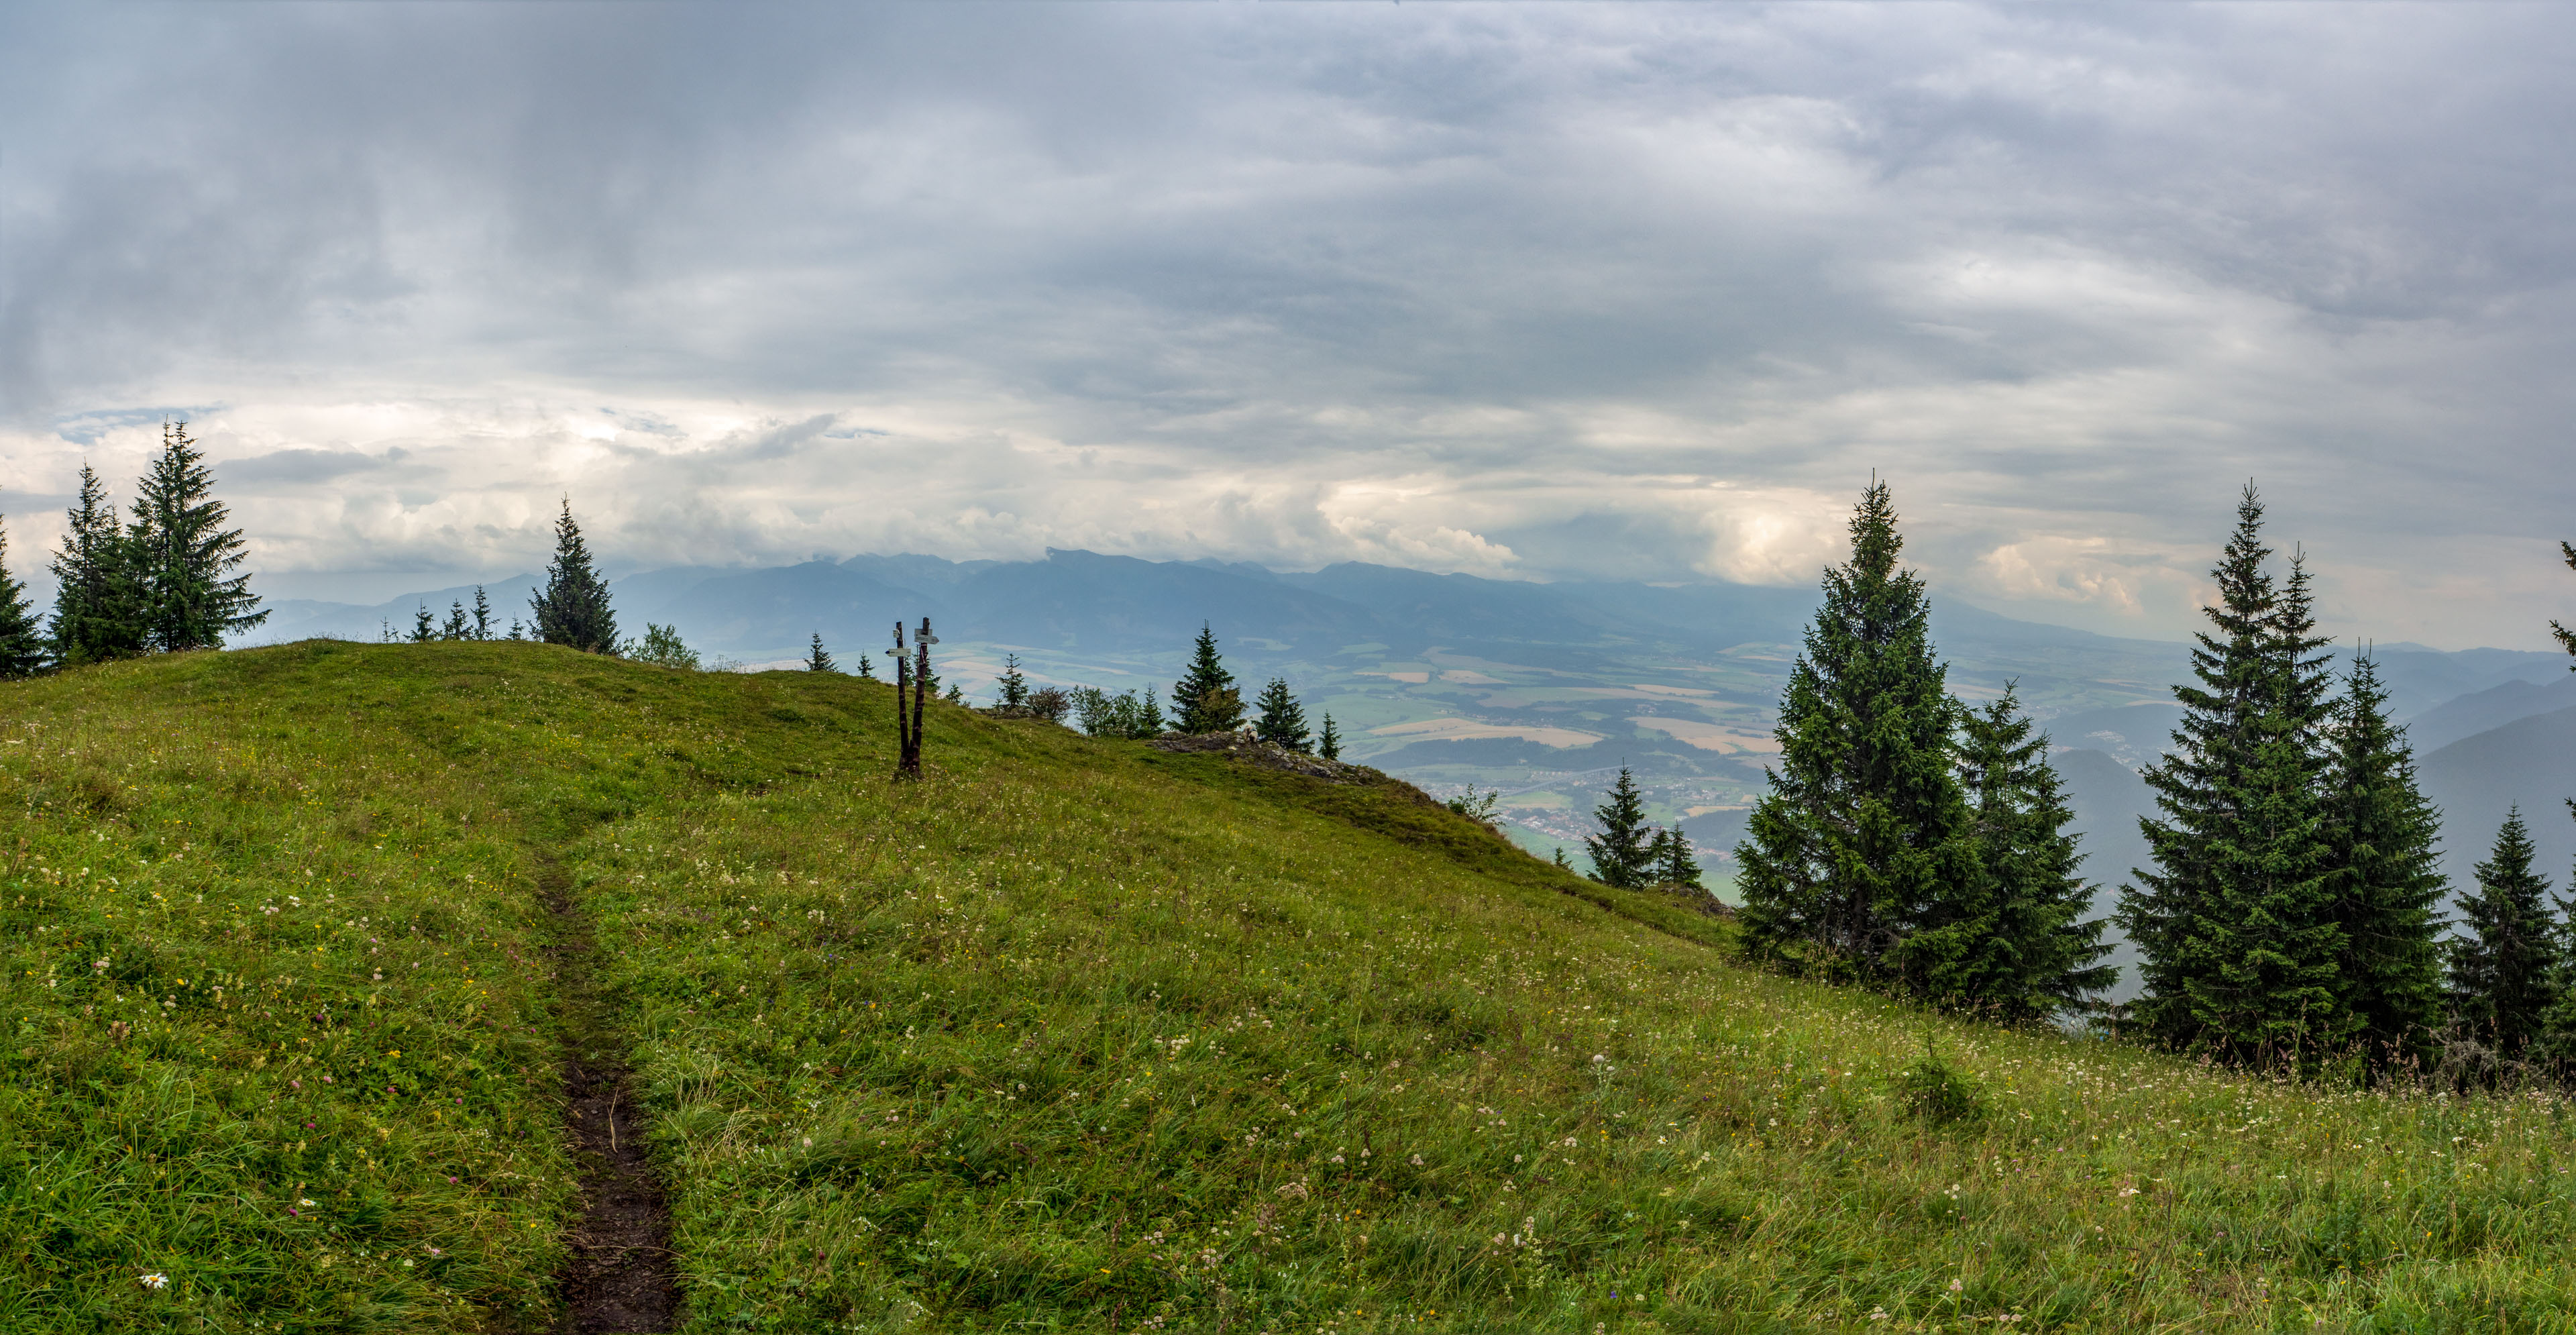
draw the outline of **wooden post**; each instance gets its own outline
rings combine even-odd
[[[897,691],[897,711],[899,748],[896,778],[919,778],[918,750],[912,702],[909,697],[914,694],[909,660],[905,654],[904,625],[898,619],[893,628],[893,658]]]
[[[912,712],[910,729],[911,749],[908,760],[909,776],[916,779],[920,778],[923,735],[923,712],[928,685],[932,679],[930,663],[930,646],[938,642],[932,631],[929,618],[925,615],[921,620],[914,638],[917,661],[913,669]]]

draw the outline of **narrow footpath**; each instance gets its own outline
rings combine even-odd
[[[679,1307],[667,1201],[645,1151],[643,1113],[632,1096],[631,1072],[622,1060],[626,1042],[596,992],[596,948],[590,921],[570,892],[569,877],[549,860],[540,868],[540,900],[554,921],[552,945],[568,1132],[578,1167],[582,1216],[571,1231],[571,1254],[557,1280],[565,1305],[557,1335],[673,1331]]]

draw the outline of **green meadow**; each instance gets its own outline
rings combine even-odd
[[[922,783],[892,782],[892,689],[835,675],[682,673],[523,643],[309,644],[116,664],[1,686],[0,1329],[12,1331],[533,1331],[553,1328],[582,1207],[564,1109],[562,973],[579,969],[645,1110],[688,1331],[1686,1332],[1851,1330],[2576,1331],[2576,1161],[2566,1100],[2543,1090],[2472,1096],[2283,1084],[2056,1031],[2005,1031],[1736,966],[1721,922],[1669,899],[1584,883],[1390,782],[1333,783],[936,706]]]

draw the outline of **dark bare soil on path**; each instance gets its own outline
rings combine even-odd
[[[542,902],[555,921],[554,960],[563,1048],[562,1067],[569,1133],[579,1167],[583,1215],[571,1232],[572,1254],[557,1279],[564,1304],[558,1335],[669,1331],[675,1328],[679,1304],[667,1201],[645,1150],[642,1113],[632,1096],[631,1073],[618,1055],[624,1046],[597,995],[593,978],[594,944],[588,918],[571,895],[564,872],[548,864],[541,873]]]

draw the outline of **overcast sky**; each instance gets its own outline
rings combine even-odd
[[[84,457],[124,495],[171,411],[193,418],[270,593],[367,599],[541,564],[562,493],[613,566],[767,563],[868,551],[1025,558],[1051,546],[1308,567],[1346,558],[1512,577],[1813,582],[1871,469],[1888,477],[1934,589],[2031,618],[2160,637],[2183,633],[2247,477],[2319,571],[2331,630],[2385,640],[2540,647],[2576,598],[2554,542],[2575,535],[2576,9],[2561,5],[837,5],[99,5],[0,8],[0,493],[18,574],[40,565]]]

